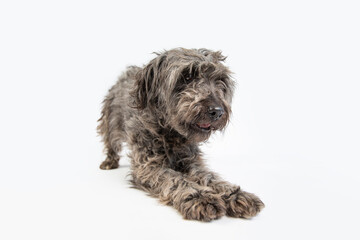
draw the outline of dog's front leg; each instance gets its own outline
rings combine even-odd
[[[203,165],[201,159],[195,163],[191,165],[190,169],[187,175],[188,178],[202,186],[210,187],[220,194],[226,205],[226,215],[233,217],[251,218],[256,215],[265,206],[263,202],[254,194],[246,192],[240,189],[240,187],[223,180],[215,173],[209,170]]]
[[[151,160],[147,159],[143,160],[137,159],[136,162],[142,162],[145,164],[136,164],[132,166],[132,175],[134,185],[148,192],[152,195],[159,198],[162,203],[173,206],[182,214],[185,219],[189,219],[205,221],[210,221],[225,215],[226,211],[225,203],[220,194],[216,192],[213,188],[207,186],[203,186],[189,180],[180,172],[174,170],[163,166],[157,163],[162,161]]]

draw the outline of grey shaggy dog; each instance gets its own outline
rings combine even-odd
[[[103,103],[102,115],[99,121],[98,131],[103,139],[107,156],[106,160],[101,164],[100,169],[113,169],[119,166],[119,155],[123,141],[127,143],[130,150],[132,183],[136,187],[144,190],[153,196],[157,197],[163,203],[174,207],[187,219],[210,221],[225,215],[233,217],[249,218],[256,215],[264,206],[261,200],[253,194],[241,190],[239,186],[224,181],[215,173],[209,170],[205,165],[198,145],[209,138],[214,131],[223,130],[227,125],[231,112],[230,106],[233,94],[234,84],[228,68],[223,65],[225,58],[221,53],[205,49],[190,49],[178,48],[160,53],[144,67],[130,66],[120,77],[118,81],[110,90]]]

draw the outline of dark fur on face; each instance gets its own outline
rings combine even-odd
[[[118,154],[121,150],[121,142],[127,142],[131,151],[132,181],[135,186],[144,190],[157,197],[163,202],[173,206],[180,211],[185,218],[208,221],[219,217],[225,214],[236,217],[252,217],[263,207],[263,203],[254,195],[243,191],[237,186],[224,181],[204,166],[198,143],[207,140],[214,131],[223,130],[229,121],[234,84],[229,70],[224,64],[225,58],[221,53],[205,49],[187,49],[180,48],[160,53],[148,64],[142,68],[131,66],[120,78],[116,85],[111,88],[105,100],[98,130],[103,137],[108,158],[99,166],[103,169],[117,168],[119,159]]]

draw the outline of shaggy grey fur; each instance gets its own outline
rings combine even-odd
[[[213,131],[225,129],[231,113],[230,107],[234,86],[229,69],[223,65],[225,58],[221,53],[205,49],[187,49],[179,48],[157,54],[156,58],[142,68],[134,66],[128,68],[118,81],[110,90],[103,103],[102,115],[98,129],[104,141],[107,158],[101,165],[100,169],[112,169],[119,166],[119,154],[123,142],[127,143],[131,151],[131,172],[133,185],[144,190],[156,197],[163,203],[174,206],[185,218],[206,221],[216,219],[224,215],[235,217],[249,218],[256,215],[264,206],[260,199],[253,194],[242,191],[240,187],[229,183],[221,179],[217,174],[210,171],[204,164],[198,144],[208,139]]]

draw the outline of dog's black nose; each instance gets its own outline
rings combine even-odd
[[[212,121],[215,121],[219,119],[224,113],[224,109],[221,107],[210,107],[207,114],[208,114],[208,115]]]

